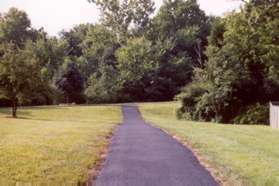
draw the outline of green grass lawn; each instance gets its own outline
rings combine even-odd
[[[150,103],[145,104],[139,104],[141,112],[145,120],[167,131],[171,134],[179,137],[183,141],[190,145],[195,150],[196,150],[203,160],[216,170],[217,170],[216,174],[224,181],[224,185],[279,185],[279,130],[275,130],[265,126],[231,125],[226,125],[177,120],[175,116],[175,111],[178,106],[178,103]]]
[[[71,107],[32,107],[19,110],[18,115],[22,119],[13,119],[9,117],[7,109],[0,109],[0,179],[2,183],[9,181],[9,184],[22,183],[32,183],[35,185],[41,184],[56,185],[71,184],[75,185],[79,182],[84,182],[89,178],[90,172],[99,162],[101,154],[105,150],[108,143],[107,137],[109,136],[116,124],[122,121],[121,111],[119,106],[75,106]]]

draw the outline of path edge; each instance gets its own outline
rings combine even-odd
[[[108,155],[110,150],[109,150],[112,143],[112,140],[114,136],[115,132],[117,129],[122,123],[121,121],[121,123],[117,123],[110,132],[105,138],[107,143],[103,151],[102,150],[98,160],[96,161],[95,166],[91,169],[89,171],[89,177],[87,181],[86,182],[85,186],[96,186],[96,181],[102,170],[105,164],[107,159],[107,155]]]
[[[188,142],[184,140],[183,140],[179,137],[174,135],[170,132],[164,129],[160,128],[154,124],[149,122],[147,122],[144,120],[146,124],[150,125],[150,126],[155,128],[169,136],[184,147],[190,150],[193,154],[199,163],[210,175],[218,185],[222,186],[226,186],[226,183],[225,178],[224,178],[220,176],[220,171],[216,168],[210,165],[196,149]]]

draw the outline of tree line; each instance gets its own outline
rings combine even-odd
[[[182,106],[178,111],[178,117],[197,120],[240,123],[265,122],[267,117],[267,101],[278,99],[278,58],[278,2],[274,0],[253,0],[246,2],[240,12],[233,12],[222,18],[218,17],[208,16],[200,8],[196,0],[166,0],[156,13],[153,0],[88,0],[93,3],[101,10],[101,21],[96,24],[80,24],[68,31],[63,30],[58,37],[51,37],[42,29],[33,29],[26,13],[15,8],[11,8],[8,12],[0,15],[0,92],[1,106],[11,106],[15,118],[17,105],[47,105],[63,103],[104,103],[150,101],[169,101],[175,98],[182,101]]]

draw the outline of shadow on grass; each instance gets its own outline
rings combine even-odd
[[[54,121],[50,119],[44,119],[36,118],[35,120],[33,110],[34,111],[38,110],[58,110],[62,109],[64,110],[69,109],[65,106],[20,106],[22,107],[18,107],[17,114],[17,118],[13,118],[12,115],[12,108],[8,107],[4,107],[0,108],[0,119],[2,116],[2,118],[19,119],[17,120],[23,119],[34,120],[50,121]]]
[[[20,116],[16,119],[27,119],[26,115],[27,116],[31,116],[31,112],[26,110],[18,110],[17,113],[17,115]],[[0,114],[3,114],[4,116],[5,117],[12,118],[12,113],[11,108],[1,108],[0,110]]]
[[[49,121],[53,121],[52,119],[38,118],[35,119],[34,117],[34,113],[31,111],[42,110],[46,110],[44,111],[51,110],[59,110],[61,109],[66,110],[72,107],[90,107],[109,106],[119,106],[122,104],[91,104],[85,105],[87,104],[81,105],[74,105],[68,104],[70,105],[59,105],[41,106],[22,106],[18,107],[17,114],[18,117],[15,119],[25,119],[34,120]],[[4,107],[0,108],[0,117],[12,118],[12,109],[9,107]],[[88,122],[90,121],[86,121],[84,122]]]

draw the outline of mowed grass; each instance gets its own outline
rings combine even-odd
[[[261,186],[266,185],[279,185],[279,130],[274,130],[267,126],[230,125],[226,125],[177,120],[175,116],[175,111],[179,104],[177,103],[149,103],[147,104],[139,104],[141,113],[146,121],[169,132],[170,134],[175,135],[195,149],[205,162],[216,170],[215,175],[223,179],[224,185],[257,185]]]
[[[8,117],[9,110],[5,109],[0,109],[0,179],[2,183],[6,182],[10,184],[30,183],[33,185],[43,184],[54,185],[75,185],[86,181],[90,176],[90,171],[95,168],[99,161],[102,153],[106,148],[108,142],[107,138],[116,124],[120,123],[122,118],[121,111],[119,106],[74,106],[72,107],[34,107],[19,109],[18,116],[22,119],[13,119]]]

